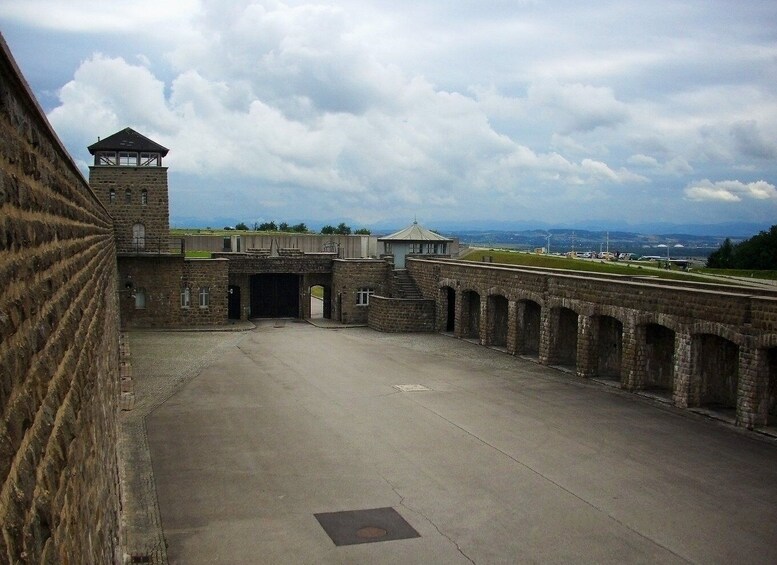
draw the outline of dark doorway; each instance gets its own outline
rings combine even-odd
[[[251,316],[268,318],[289,317],[295,318],[299,316],[299,302],[300,276],[295,274],[258,274],[251,276]]]
[[[674,388],[674,366],[675,334],[673,330],[657,324],[648,324],[645,329],[645,389],[662,391],[671,393]]]
[[[445,287],[446,296],[447,300],[447,315],[445,327],[445,332],[454,332],[455,326],[455,316],[456,306],[455,302],[456,298],[456,294],[454,289],[450,287]]]
[[[519,337],[518,352],[525,355],[534,356],[538,356],[539,352],[541,329],[541,308],[539,304],[533,301],[527,300],[520,303],[523,306],[522,329],[519,333]]]
[[[239,320],[241,312],[241,299],[240,286],[236,285],[229,285],[228,290],[228,318],[230,319]]]

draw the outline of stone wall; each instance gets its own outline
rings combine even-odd
[[[116,445],[119,372],[115,250],[111,220],[50,127],[19,72],[4,41],[0,40],[0,261],[0,489],[0,563],[111,563],[119,561],[119,494]]]
[[[335,260],[333,266],[333,291],[332,318],[348,324],[357,323],[367,323],[369,306],[357,304],[359,289],[372,289],[376,295],[387,295],[389,291],[388,287],[391,274],[391,264],[381,260],[352,260]]]
[[[482,345],[504,345],[510,354],[536,354],[540,363],[569,366],[578,377],[616,380],[627,390],[657,389],[677,406],[706,409],[722,413],[735,412],[735,423],[748,427],[777,424],[777,385],[773,377],[777,372],[777,291],[722,285],[576,273],[564,271],[462,262],[458,261],[408,260],[408,271],[425,298],[436,301],[438,331],[453,330],[456,337],[477,339]]]
[[[435,304],[433,300],[426,300],[391,298],[373,295],[370,300],[368,311],[368,326],[375,330],[385,332],[433,332],[435,328]]]
[[[117,251],[122,252],[145,251],[167,253],[170,240],[167,167],[90,166],[90,185],[113,217]],[[134,224],[143,224],[145,233],[144,244],[140,249],[133,239],[133,228]],[[147,199],[145,205],[141,200],[143,191],[146,191]],[[115,195],[112,201],[110,196],[112,189]]]
[[[297,249],[305,253],[331,252],[337,258],[370,258],[376,255],[377,241],[375,236],[365,235],[332,235],[310,234],[274,233],[270,234],[247,231],[235,231],[229,236],[206,234],[189,234],[185,236],[186,249],[219,252],[227,251],[236,252],[245,252],[250,249],[263,249],[274,252],[281,248],[290,248]],[[224,240],[229,239],[229,249],[225,249]]]
[[[120,256],[118,264],[120,289],[119,297],[122,327],[176,327],[222,325],[227,323],[228,261],[224,259],[184,259],[181,255]],[[205,308],[200,306],[200,290],[207,288],[208,304]],[[189,305],[183,307],[181,293],[186,286],[189,290]],[[138,300],[139,292],[143,293],[144,300]]]
[[[291,273],[296,274],[319,273],[332,273],[332,261],[336,258],[336,254],[328,253],[315,253],[296,256],[265,256],[248,253],[212,253],[213,258],[224,258],[229,259],[229,275],[237,275],[244,274],[251,275],[256,274]]]

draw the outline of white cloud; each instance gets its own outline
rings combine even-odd
[[[616,99],[611,88],[580,84],[561,84],[551,81],[533,83],[529,88],[528,97],[533,107],[539,110],[551,113],[558,112],[561,119],[562,133],[569,133],[577,131],[591,131],[598,128],[613,127],[627,121],[629,114],[627,106]]]
[[[777,200],[777,187],[763,180],[747,183],[735,180],[714,182],[705,179],[687,186],[684,192],[689,200],[704,201],[739,202],[746,198],[758,200]]]
[[[415,212],[464,218],[510,216],[515,207],[539,219],[586,219],[588,211],[577,204],[589,194],[607,204],[596,209],[601,216],[642,218],[657,193],[667,205],[657,210],[665,221],[674,209],[683,222],[690,212],[682,199],[736,201],[742,218],[772,216],[773,185],[777,172],[777,99],[771,78],[777,47],[757,10],[720,11],[717,5],[660,2],[652,5],[626,2],[617,8],[567,3],[564,19],[550,6],[535,2],[442,5],[401,0],[268,1],[248,0],[183,0],[159,3],[140,0],[131,7],[87,1],[32,0],[0,3],[0,22],[23,38],[26,27],[79,55],[60,70],[48,49],[26,50],[40,77],[50,67],[67,74],[46,87],[59,90],[59,100],[49,97],[50,119],[77,160],[87,161],[85,146],[128,125],[169,147],[170,172],[188,175],[187,191],[201,190],[204,203],[216,189],[231,196],[219,205],[241,214],[246,202],[293,208],[310,219],[326,208],[372,217]],[[730,185],[692,178],[734,178],[740,174],[770,182]],[[707,31],[733,21],[724,37]]]
[[[166,0],[162,2],[155,0],[134,0],[130,6],[124,3],[98,2],[91,0],[69,0],[65,2],[58,0],[26,0],[16,2],[10,1],[0,4],[0,16],[26,25],[61,31],[88,33],[113,33],[118,32],[133,33],[152,25],[159,25],[179,21],[181,17],[196,12],[199,5],[198,0]]]

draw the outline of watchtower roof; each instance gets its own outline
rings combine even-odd
[[[423,242],[432,241],[447,242],[451,242],[452,240],[431,231],[414,222],[413,224],[402,230],[386,236],[378,238],[378,241],[386,241],[395,242],[400,241]]]
[[[88,151],[93,155],[99,151],[122,151],[150,152],[159,153],[163,158],[168,153],[168,149],[128,127],[89,146]]]

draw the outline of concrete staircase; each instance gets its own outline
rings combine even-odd
[[[395,298],[418,299],[422,299],[423,297],[409,273],[404,269],[398,269],[393,271],[393,284],[394,296]]]

